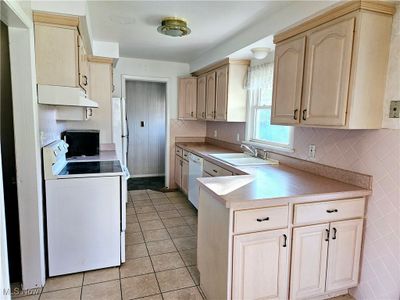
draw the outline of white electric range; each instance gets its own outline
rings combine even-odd
[[[49,276],[53,276],[109,267],[120,265],[125,259],[126,200],[127,201],[126,177],[119,161],[66,161],[66,154],[69,146],[61,139],[43,147],[44,177],[45,181],[48,264]]]

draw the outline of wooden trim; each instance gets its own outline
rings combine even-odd
[[[209,65],[203,68],[191,73],[194,76],[199,76],[229,64],[242,65],[250,65],[250,60],[240,60],[234,59],[226,58],[222,60]]]
[[[53,14],[41,12],[33,12],[33,21],[36,23],[41,23],[58,25],[74,27],[78,27],[79,25],[79,17],[77,16],[65,15]]]
[[[327,10],[320,14],[302,22],[301,23],[275,35],[274,38],[274,43],[276,44],[294,36],[298,35],[323,24],[338,18],[349,13],[359,10],[366,10],[386,14],[393,15],[395,12],[395,6],[391,4],[360,0],[356,1],[350,1],[343,4],[337,5]]]
[[[88,55],[88,60],[89,62],[100,63],[104,63],[111,64],[113,63],[113,59],[108,57],[104,57]]]

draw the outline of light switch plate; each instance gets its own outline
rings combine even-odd
[[[316,146],[314,144],[310,144],[309,146],[308,157],[311,159],[315,159],[316,151]]]
[[[399,100],[397,101],[391,101],[390,103],[390,107],[389,118],[400,118],[400,102]]]

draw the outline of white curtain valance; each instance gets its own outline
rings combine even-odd
[[[274,63],[265,63],[263,64],[257,65],[249,67],[247,76],[246,85],[245,85],[248,90],[252,90],[263,89],[272,90],[273,76]]]

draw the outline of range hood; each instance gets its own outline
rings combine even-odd
[[[69,87],[46,85],[38,85],[38,102],[41,104],[53,105],[64,106],[87,107],[92,108],[98,108],[98,103],[87,98],[85,92],[80,88]]]

